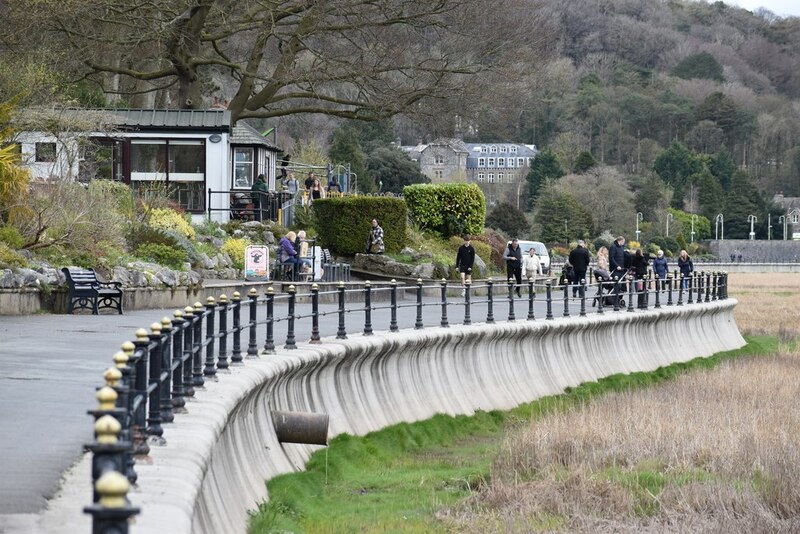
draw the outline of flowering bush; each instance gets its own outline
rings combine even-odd
[[[195,230],[186,218],[174,210],[166,208],[151,209],[148,224],[153,227],[165,230],[172,230],[181,234],[190,239],[195,239]]]
[[[221,252],[229,256],[235,268],[240,269],[244,268],[245,248],[251,244],[248,239],[236,238],[232,238],[225,241],[221,248]]]

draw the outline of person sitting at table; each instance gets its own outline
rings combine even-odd
[[[292,271],[291,278],[295,281],[301,261],[293,244],[297,237],[294,231],[289,231],[285,236],[280,239],[279,244],[279,260],[281,264],[292,266]]]

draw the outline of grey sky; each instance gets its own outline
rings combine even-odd
[[[760,7],[764,7],[777,15],[784,16],[800,16],[800,1],[796,0],[724,0],[728,5],[737,5],[750,11],[754,11]]]

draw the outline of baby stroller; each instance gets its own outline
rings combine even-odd
[[[593,272],[595,279],[602,288],[602,303],[603,307],[613,307],[616,301],[618,307],[622,309],[625,305],[624,297],[627,291],[627,285],[625,281],[626,276],[611,277],[607,270],[597,268]],[[595,295],[592,302],[592,307],[596,306],[600,297]]]

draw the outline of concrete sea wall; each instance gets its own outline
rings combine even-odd
[[[143,508],[131,530],[137,534],[246,532],[247,512],[267,497],[265,479],[300,469],[316,447],[278,443],[270,414],[271,410],[323,412],[330,414],[330,437],[345,432],[360,435],[395,423],[422,420],[437,414],[471,414],[477,410],[508,409],[581,383],[617,373],[641,371],[741,347],[745,343],[733,320],[734,299],[634,313],[607,313],[602,316],[436,328],[395,333],[379,332],[370,337],[353,336],[348,341],[325,340],[323,345],[311,345],[246,362],[212,382],[187,405],[188,413],[177,416],[176,424],[165,426],[166,447],[152,447],[150,463],[137,463],[138,487],[128,495],[133,504]]]

